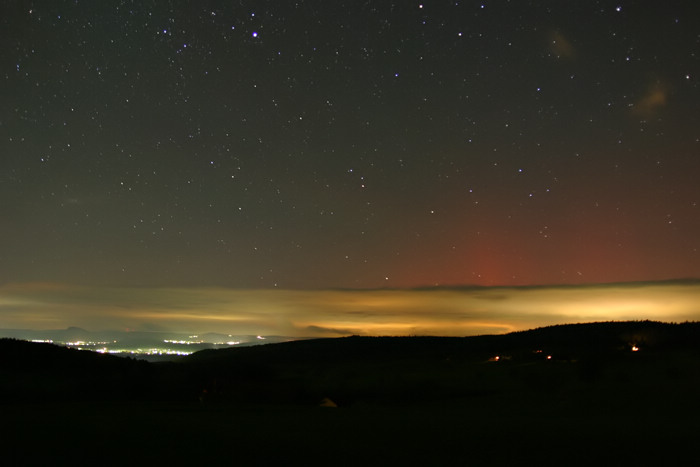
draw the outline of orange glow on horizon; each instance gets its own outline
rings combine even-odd
[[[694,321],[700,319],[700,282],[554,287],[523,287],[346,290],[242,290],[215,288],[130,289],[71,287],[0,287],[0,329],[59,329],[75,326],[93,330],[115,329],[164,330],[190,333],[215,332],[234,334],[280,335],[294,337],[328,337],[346,335],[432,335],[459,336],[483,334],[498,334],[557,324],[618,320]]]

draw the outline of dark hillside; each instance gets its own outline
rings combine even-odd
[[[501,335],[493,335],[466,337],[368,337],[354,336],[350,337],[304,340],[242,348],[235,348],[200,351],[182,360],[189,364],[212,365],[241,361],[265,363],[273,361],[283,365],[301,361],[308,364],[320,364],[336,362],[340,360],[428,358],[447,358],[453,356],[476,359],[490,356],[495,352],[554,348],[574,354],[583,355],[595,352],[612,352],[629,350],[632,345],[644,346],[647,350],[690,349],[700,349],[700,323],[673,324],[649,321],[633,322],[611,322],[559,325]]]
[[[12,465],[62,464],[80,460],[119,465],[129,462],[188,464],[211,463],[329,465],[450,465],[456,462],[477,465],[697,465],[700,461],[695,441],[700,425],[700,325],[629,322],[557,326],[504,335],[461,338],[417,337],[354,337],[312,340],[201,352],[174,363],[150,363],[18,341],[0,340],[0,407],[5,425],[5,459]],[[334,408],[318,407],[323,400]]]
[[[76,400],[133,397],[142,397],[152,380],[152,368],[147,362],[67,348],[47,343],[36,343],[13,339],[0,339],[0,396],[7,400]]]
[[[150,364],[144,361],[64,348],[55,345],[7,339],[0,339],[0,395],[31,400],[38,398],[61,399],[105,398],[158,399],[236,403],[241,404],[258,403],[312,405],[324,397],[331,397],[340,404],[406,402],[465,397],[536,388],[551,390],[594,382],[606,383],[632,371],[654,374],[696,376],[690,363],[700,356],[700,323],[673,324],[643,321],[596,323],[554,326],[510,334],[458,338],[448,337],[358,337],[305,340],[248,347],[200,351],[175,363]]]
[[[558,390],[585,382],[609,383],[621,374],[637,371],[650,375],[656,372],[677,373],[681,361],[700,356],[700,326],[696,323],[670,324],[645,321],[634,322],[596,323],[548,327],[505,335],[457,338],[441,337],[357,337],[307,340],[253,347],[202,351],[182,360],[182,366],[192,382],[197,381],[207,398],[241,402],[246,401],[282,403],[312,403],[324,397],[335,398],[340,404],[413,402],[524,390]]]

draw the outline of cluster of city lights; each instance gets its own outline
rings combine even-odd
[[[125,356],[137,355],[150,356],[185,356],[191,354],[200,349],[191,349],[183,350],[176,348],[179,346],[198,346],[209,344],[216,346],[236,346],[243,342],[239,340],[230,340],[218,342],[209,342],[199,339],[197,335],[192,335],[185,339],[163,339],[164,346],[142,347],[125,347],[121,346],[117,347],[119,341],[87,341],[79,340],[64,342],[49,340],[33,340],[33,342],[54,343],[78,350],[85,350],[92,351],[104,354],[109,354]],[[259,340],[265,340],[264,336],[255,336]],[[230,335],[227,337],[234,337]]]
[[[100,353],[106,353],[120,355],[126,354],[135,355],[147,355],[154,356],[156,355],[161,356],[165,355],[180,356],[185,356],[194,353],[190,351],[183,351],[168,349],[153,348],[147,349],[109,349],[104,347],[99,349],[90,349]],[[87,349],[78,349],[82,351]]]
[[[165,343],[169,343],[182,345],[186,345],[201,344],[205,342],[201,340],[196,341],[186,340],[176,340],[164,339],[163,342]]]

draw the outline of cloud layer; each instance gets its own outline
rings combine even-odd
[[[216,332],[235,334],[259,334],[304,337],[353,335],[434,335],[455,336],[502,333],[555,324],[615,320],[657,320],[674,322],[700,319],[700,283],[644,283],[638,284],[556,287],[422,289],[402,290],[245,290],[214,288],[92,288],[50,284],[12,284],[0,288],[0,328],[31,329],[58,329],[75,326],[95,331],[106,330],[168,331],[193,333]]]

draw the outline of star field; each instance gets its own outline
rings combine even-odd
[[[75,1],[14,2],[1,8],[3,47],[0,77],[0,225],[0,282],[65,282],[90,285],[146,286],[220,286],[240,288],[365,288],[476,284],[481,285],[570,284],[700,278],[700,88],[700,23],[693,2],[442,1],[438,2],[242,1],[235,2]]]

